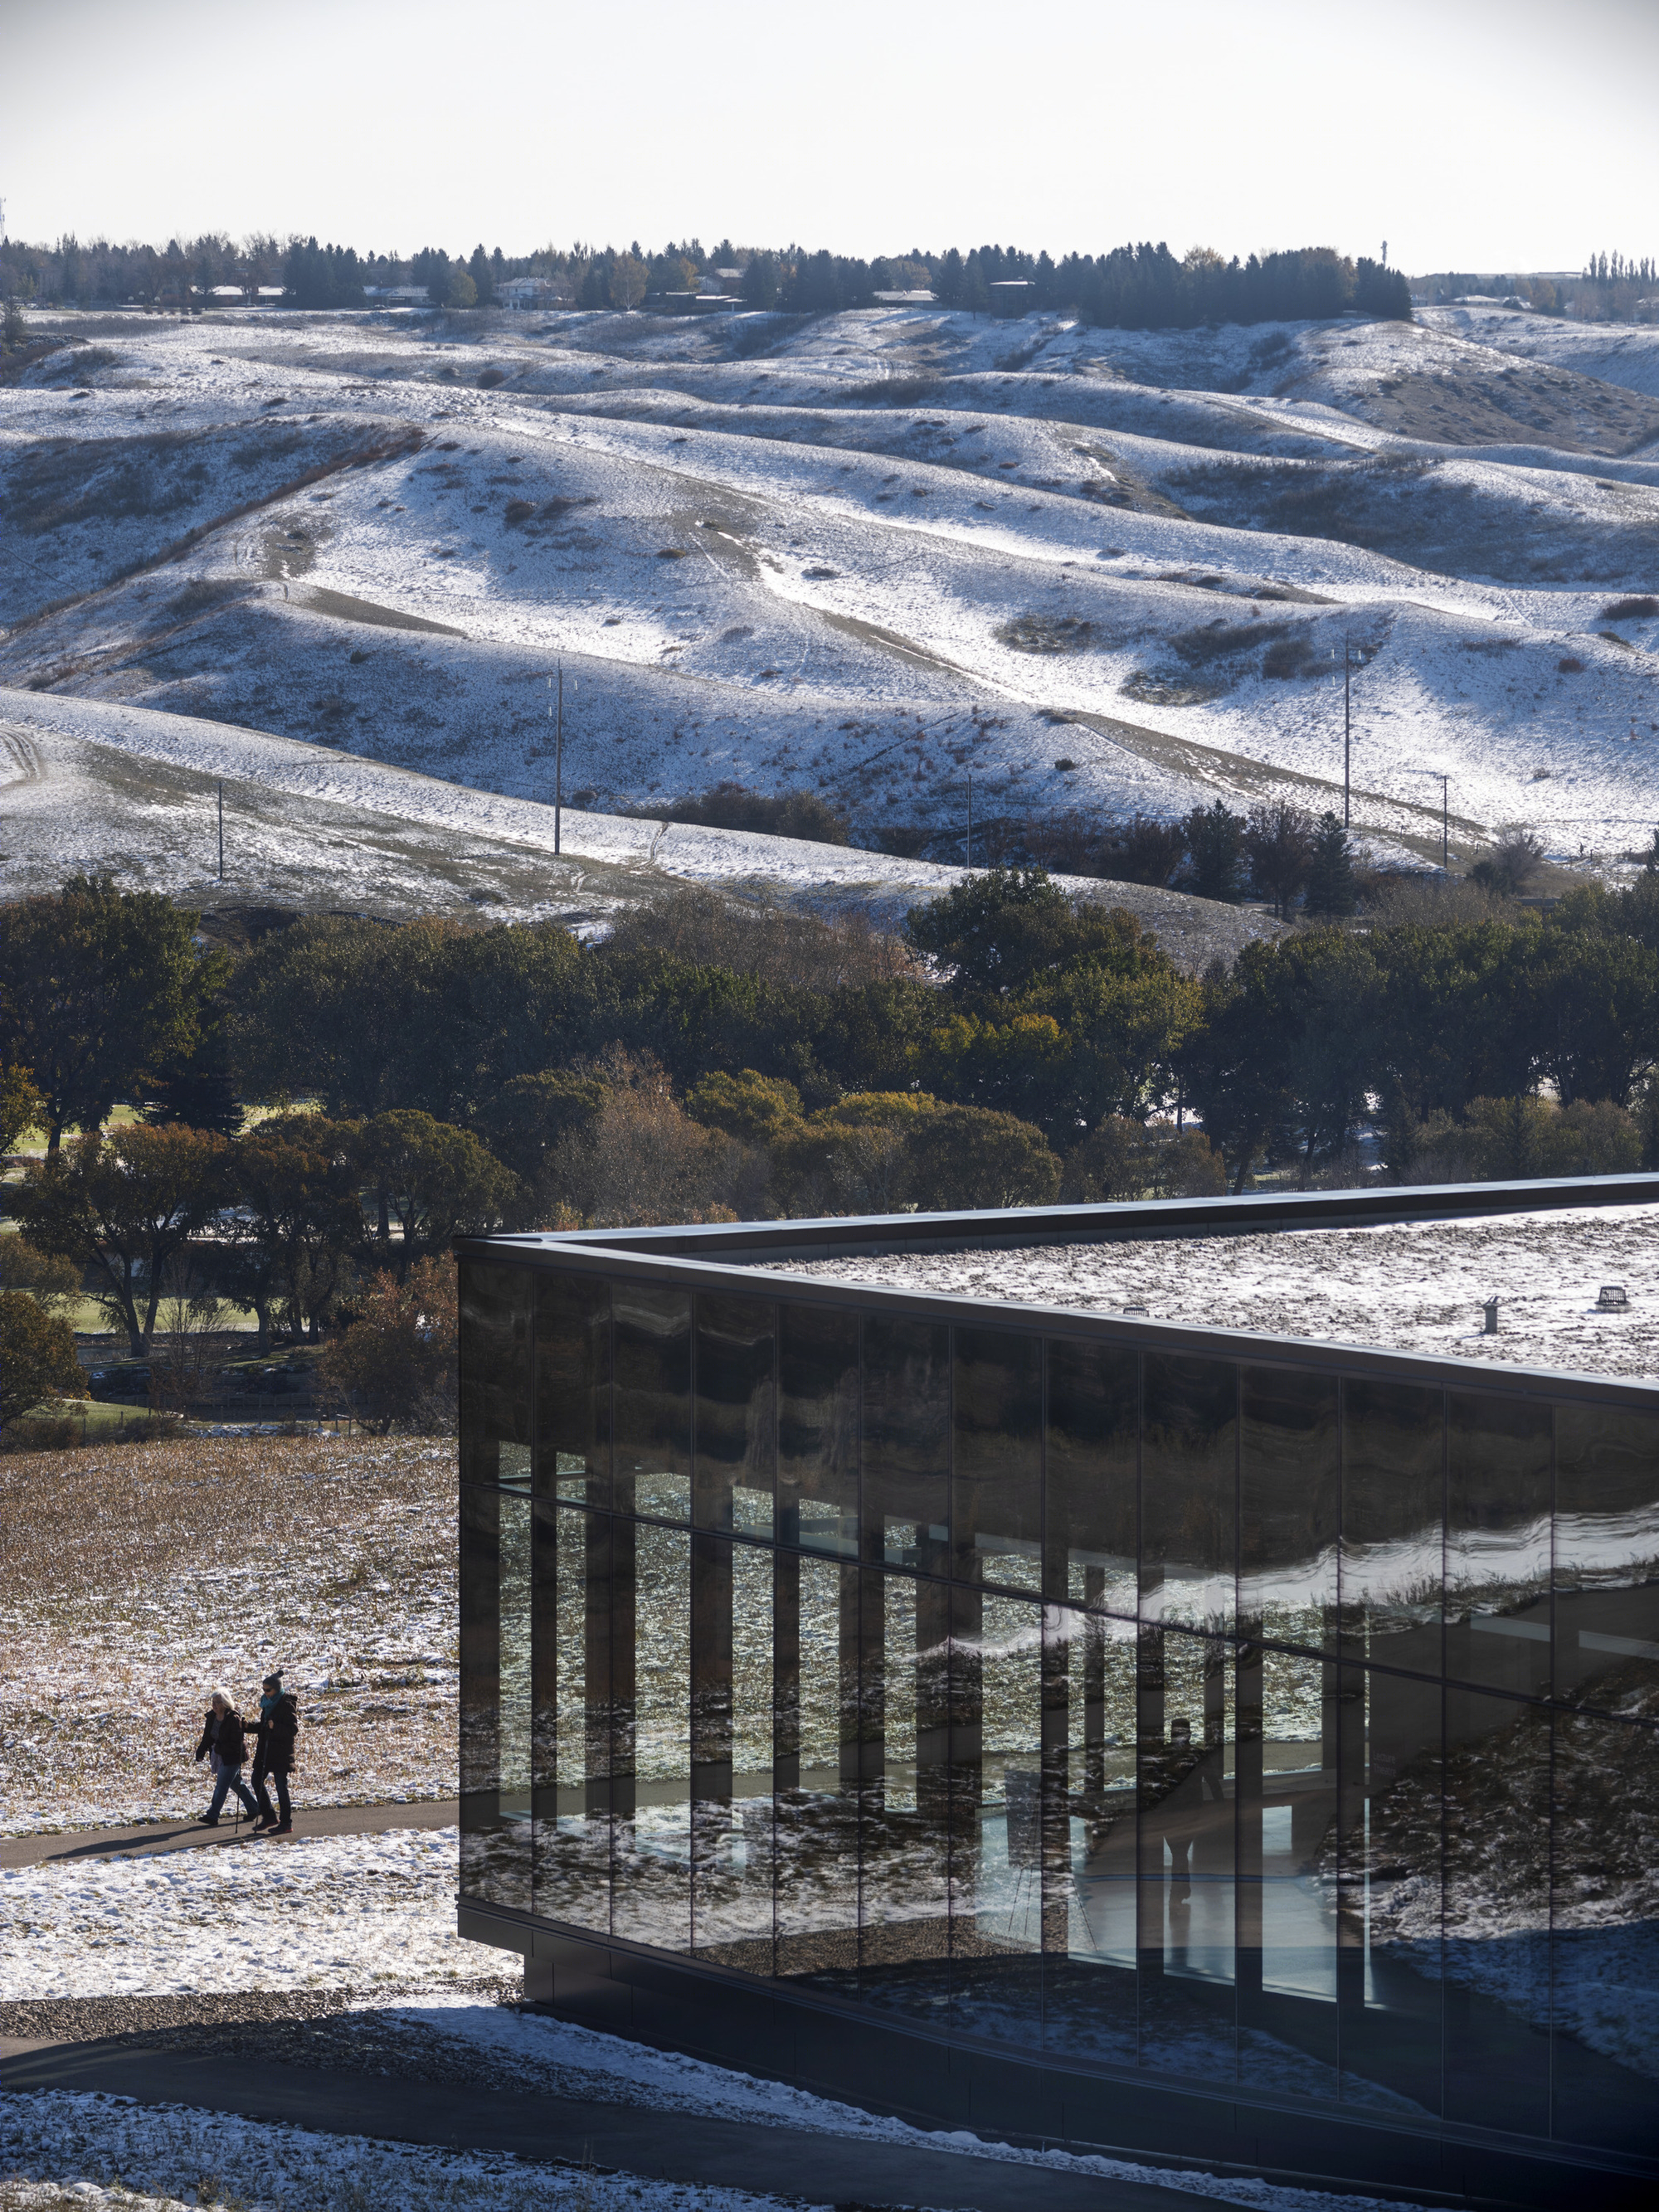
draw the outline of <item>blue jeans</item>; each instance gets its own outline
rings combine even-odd
[[[221,1765],[216,1769],[214,1790],[208,1811],[210,1817],[218,1817],[227,1795],[233,1789],[250,1819],[258,1818],[258,1808],[251,1793],[242,1780],[240,1765],[234,1768]]]

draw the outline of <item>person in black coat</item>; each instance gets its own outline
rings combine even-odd
[[[208,1758],[216,1779],[212,1798],[200,1825],[217,1826],[226,1795],[233,1790],[252,1820],[258,1819],[258,1808],[240,1775],[246,1754],[246,1735],[240,1717],[222,1692],[214,1692],[195,1753],[197,1764]]]
[[[258,1798],[259,1816],[255,1832],[285,1834],[292,1832],[292,1814],[289,1780],[294,1767],[299,1717],[293,1698],[283,1691],[280,1673],[265,1676],[254,1732],[258,1743],[252,1780]],[[274,1811],[265,1784],[268,1778],[276,1784],[276,1808]]]

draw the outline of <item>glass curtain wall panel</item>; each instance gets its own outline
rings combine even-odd
[[[514,1514],[523,1501],[497,1489],[465,1484],[460,1489],[459,1565],[459,1771],[461,1797],[460,1887],[463,1894],[483,1902],[520,1907],[525,1904],[529,1873],[527,1826],[518,1815],[521,1711],[518,1700],[523,1622],[519,1581],[520,1554]],[[502,1700],[503,1666],[509,1681],[509,1712],[504,1740]],[[503,1811],[503,1771],[509,1785]]]
[[[948,1676],[951,1655],[948,1590],[939,1583],[866,1571],[863,1578],[861,1709],[864,1726],[879,1747],[879,1763],[866,1770],[861,1800],[860,1993],[868,2000],[945,2025],[950,1997]]]
[[[532,1503],[529,1496],[514,1492],[500,1496],[498,1529],[498,1651],[499,1655],[498,1815],[503,1857],[501,1902],[532,1910],[532,1796],[535,1764],[533,1656]]]
[[[1059,2054],[1133,2065],[1138,2048],[1136,1970],[1137,1856],[1136,1796],[1138,1632],[1131,1621],[1052,1606],[1044,1615],[1048,1649],[1045,1675],[1045,1743],[1058,1733],[1065,1751],[1059,1790],[1044,1813],[1062,1822],[1060,1851],[1045,1849],[1045,2046]]]
[[[1234,1648],[1221,1639],[1143,1625],[1139,1645],[1139,1863],[1140,2063],[1160,2071],[1231,2080],[1236,2065],[1234,1753],[1237,1718]]]
[[[1556,1411],[1557,1481],[1554,1562],[1557,1686],[1561,1697],[1617,1714],[1659,1710],[1659,1417],[1624,1409],[1563,1404]]]
[[[691,1539],[679,1529],[618,1520],[614,1523],[611,1622],[615,1792],[613,1934],[668,1950],[683,1952],[690,1947],[692,1831]]]
[[[617,1510],[683,1522],[690,1520],[691,1435],[691,1301],[689,1294],[618,1281],[612,1291],[613,1418],[615,1425],[614,1500]]]
[[[952,1519],[957,1578],[1038,1594],[1042,1589],[1042,1340],[1035,1335],[957,1328],[954,1333]]]
[[[1134,1351],[1084,1340],[1053,1338],[1046,1346],[1045,1501],[1048,1595],[1058,1600],[1133,1617],[1137,1610],[1139,1542],[1139,1358]]]
[[[537,1494],[600,1509],[611,1506],[611,1291],[608,1284],[585,1276],[541,1275],[537,1281],[535,1334]]]
[[[1250,1365],[1240,1370],[1239,1609],[1240,1633],[1318,1651],[1334,1639],[1340,1516],[1339,1386],[1335,1376],[1286,1368]]]
[[[1447,1690],[1443,1778],[1444,1893],[1440,1948],[1444,2012],[1445,2117],[1455,2122],[1541,2134],[1550,2100],[1550,1848],[1552,1814],[1552,1723],[1547,1709],[1453,1686]],[[1399,1887],[1374,1900],[1373,1918],[1389,1922],[1401,1960],[1432,1954],[1436,1933],[1431,1893],[1411,1897]],[[1396,1841],[1396,1800],[1390,1798],[1374,1820],[1379,1849]],[[1425,1797],[1413,1826],[1425,1829],[1430,1808]]]
[[[1340,1674],[1338,1724],[1339,1801],[1336,1834],[1322,1849],[1322,1870],[1334,1885],[1338,1907],[1338,1993],[1344,2101],[1375,2109],[1434,2116],[1441,2112],[1443,2034],[1439,1926],[1442,1887],[1443,1772],[1443,1686],[1437,1681],[1346,1666]]]
[[[1334,1893],[1327,1870],[1337,1817],[1339,1687],[1335,1662],[1260,1644],[1245,1644],[1238,1650],[1236,1772],[1240,2080],[1257,2088],[1322,2097],[1338,2094],[1337,1934]]]
[[[489,1486],[503,1479],[522,1480],[527,1476],[531,1412],[530,1370],[532,1287],[528,1270],[468,1262],[459,1273],[459,1375],[461,1401],[461,1477],[464,1481]]]
[[[787,1304],[778,1307],[777,1530],[780,1543],[853,1559],[859,1552],[860,1370],[860,1321],[857,1311]]]
[[[793,1651],[793,1685],[780,1681],[781,1740],[795,1741],[793,1787],[780,1773],[775,1826],[776,1960],[779,1975],[816,1979],[847,1996],[857,1995],[860,1890],[860,1573],[854,1565],[798,1556],[787,1563],[794,1584],[793,1623],[786,1612],[792,1595],[780,1559],[779,1622],[780,1674],[785,1653]]]
[[[538,1766],[536,1849],[536,1911],[547,1917],[606,1934],[611,1925],[611,1517],[538,1500],[536,1513]]]
[[[1443,1576],[1444,1393],[1431,1386],[1351,1376],[1343,1385],[1342,1480],[1340,1600],[1344,1655],[1437,1674],[1442,1671],[1442,1596]]]
[[[1472,1392],[1449,1394],[1447,1409],[1447,1523],[1445,1566],[1446,1669],[1448,1675],[1478,1686],[1547,1698],[1552,1690],[1551,1562],[1553,1480],[1553,1422],[1549,1406]]]
[[[769,1551],[698,1534],[692,1540],[692,1725],[694,1937],[696,1951],[742,1971],[769,1977],[773,1970],[773,1558]]]
[[[694,1520],[700,1528],[770,1539],[774,1534],[776,1422],[775,1309],[769,1300],[699,1295],[696,1303]]]
[[[1647,1721],[1620,1721],[1589,1713],[1559,1711],[1555,1717],[1552,1897],[1553,2135],[1567,2142],[1655,2156],[1656,2100],[1659,2099],[1659,1881],[1656,1878],[1654,1839],[1659,1824],[1659,1733]]]
[[[947,1576],[951,1571],[950,1484],[952,1435],[951,1330],[940,1324],[873,1312],[865,1316],[863,1351],[862,1472],[865,1559],[869,1562]]]
[[[1231,1629],[1236,1604],[1238,1377],[1233,1364],[1175,1354],[1147,1353],[1144,1369],[1141,1508],[1140,1611],[1143,1620],[1221,1632]]]
[[[1041,2039],[1043,1916],[1042,1606],[1033,1601],[960,1586],[951,1591],[950,1711],[951,1830],[950,1876],[952,2021],[958,2032],[1030,2043]]]

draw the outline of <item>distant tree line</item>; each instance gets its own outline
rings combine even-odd
[[[1166,244],[1126,244],[1097,255],[1052,256],[998,245],[864,258],[800,247],[737,247],[728,238],[708,251],[695,236],[653,252],[640,246],[550,247],[516,258],[478,243],[469,255],[428,246],[406,258],[305,238],[251,237],[240,242],[212,234],[158,248],[63,238],[53,247],[9,241],[0,250],[0,291],[27,304],[200,307],[221,287],[237,287],[248,299],[280,284],[284,304],[311,310],[360,305],[365,286],[422,286],[434,307],[487,307],[509,277],[540,276],[560,301],[587,309],[628,308],[708,288],[732,289],[747,308],[812,314],[869,306],[881,292],[931,289],[945,306],[976,313],[1062,310],[1098,327],[1188,327],[1200,324],[1328,319],[1351,310],[1376,319],[1411,319],[1410,292],[1403,276],[1365,258],[1353,261],[1325,246],[1229,259],[1200,246],[1177,258]]]
[[[1659,262],[1649,256],[1633,259],[1618,252],[1593,252],[1577,278],[1556,279],[1543,276],[1484,275],[1464,271],[1437,272],[1418,280],[1419,295],[1429,304],[1445,304],[1469,295],[1516,299],[1540,313],[1590,321],[1650,321],[1659,318]]]
[[[1482,884],[1376,891],[1356,921],[1339,824],[1297,822],[1208,807],[1176,825],[1181,847],[1213,889],[1243,858],[1291,909],[1289,878],[1267,873],[1287,834],[1340,878],[1339,897],[1304,899],[1298,925],[1194,976],[1124,910],[1069,897],[1038,867],[979,870],[911,912],[899,937],[688,890],[625,916],[609,941],[588,946],[561,927],[300,919],[234,956],[202,949],[193,914],[91,878],[0,908],[0,1148],[37,1129],[46,1143],[5,1196],[18,1231],[0,1238],[0,1415],[77,1384],[66,1310],[89,1290],[137,1352],[173,1363],[177,1399],[189,1396],[190,1346],[228,1305],[255,1315],[260,1340],[327,1342],[331,1385],[375,1419],[443,1419],[454,1334],[444,1258],[459,1234],[503,1228],[991,1206],[1202,1194],[1274,1172],[1303,1187],[1358,1180],[1361,1133],[1401,1182],[1600,1173],[1659,1166],[1659,836],[1629,889],[1577,888],[1546,914],[1517,905],[1538,848],[1514,837],[1489,856]]]

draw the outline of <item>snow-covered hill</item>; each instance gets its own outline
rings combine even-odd
[[[566,676],[565,789],[591,811],[665,802],[728,777],[763,789],[815,788],[848,810],[859,837],[960,830],[971,773],[979,819],[1177,811],[1216,796],[1340,804],[1344,647],[1352,651],[1354,820],[1379,852],[1439,858],[1442,772],[1449,776],[1454,856],[1523,821],[1560,857],[1615,860],[1658,820],[1659,353],[1647,337],[1497,311],[1435,310],[1415,327],[1338,324],[1170,333],[1095,332],[1054,318],[1000,325],[914,306],[816,319],[559,315],[66,319],[64,347],[0,394],[0,459],[8,499],[0,683],[265,731],[517,800],[551,797],[549,675]]]

